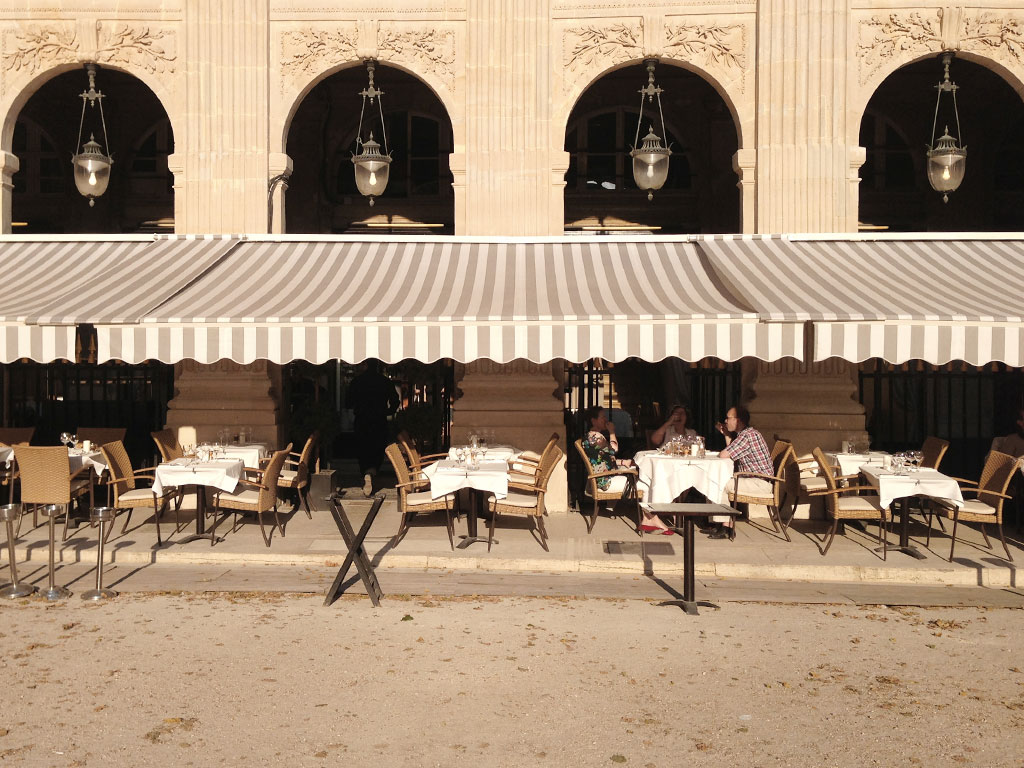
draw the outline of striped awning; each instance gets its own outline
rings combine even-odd
[[[755,313],[743,308],[711,278],[694,243],[679,241],[638,242],[574,240],[493,242],[410,238],[401,242],[345,239],[243,241],[219,264],[137,323],[97,326],[99,359],[178,361],[187,357],[207,364],[226,358],[245,364],[261,358],[282,364],[299,358],[317,363],[339,358],[353,363],[373,356],[390,363],[411,357],[427,362],[446,357],[465,362],[484,357],[501,363],[520,358],[538,362],[560,358],[575,362],[595,358],[617,361],[633,356],[655,361],[672,356],[693,360],[711,356],[730,361],[747,355],[769,360],[802,354],[802,327],[798,324],[760,324]]]
[[[918,358],[937,365],[960,359],[976,366],[999,360],[1013,366],[1024,365],[1024,240],[877,239],[798,239],[794,237],[749,237],[702,240],[700,246],[726,288],[744,299],[765,322],[814,321],[814,360],[839,357],[856,363],[875,356],[896,364]]]
[[[0,241],[0,275],[3,281],[0,291],[0,363],[26,358],[42,362],[75,358],[75,331],[78,324],[135,323],[198,277],[225,255],[239,241],[220,236],[204,238],[174,237],[89,240],[6,238]]]

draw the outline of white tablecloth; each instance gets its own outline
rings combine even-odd
[[[83,466],[87,465],[91,466],[97,476],[101,475],[106,469],[107,465],[101,452],[97,450],[91,451],[87,453],[79,449],[69,449],[69,459],[70,469],[72,474],[80,470]]]
[[[840,474],[845,475],[855,475],[859,472],[859,468],[863,465],[867,464],[881,466],[885,458],[889,454],[883,451],[876,451],[867,453],[845,453],[841,452],[827,453],[826,457],[832,464],[840,466]]]
[[[464,464],[451,460],[441,460],[425,467],[423,473],[430,482],[431,497],[435,499],[465,488],[471,488],[493,494],[500,500],[508,495],[509,470],[506,461],[481,461],[478,469],[471,470]]]
[[[160,495],[165,486],[177,487],[191,485],[200,485],[213,487],[226,492],[233,492],[242,476],[243,462],[238,459],[221,459],[208,462],[200,462],[188,459],[177,459],[171,462],[159,464],[156,468],[153,490]]]
[[[13,448],[9,446],[4,445],[0,447],[0,461],[3,461],[7,467],[10,467],[11,461],[13,458]]]
[[[933,469],[922,469],[910,471],[905,475],[896,475],[876,465],[863,465],[859,469],[871,482],[879,488],[882,508],[886,508],[896,499],[919,495],[949,501],[961,508],[964,502],[959,485],[954,479]]]
[[[229,445],[225,447],[214,445],[204,445],[199,447],[211,449],[216,457],[242,460],[245,467],[257,469],[260,467],[260,460],[267,456],[267,449],[263,444],[255,443],[248,443],[244,445]]]
[[[496,445],[476,449],[482,453],[481,461],[495,462],[500,461],[507,461],[519,455],[520,452],[511,446]],[[458,447],[453,447],[449,449],[448,455],[450,459],[456,459]],[[469,446],[462,446],[462,448],[468,452]]]
[[[733,473],[733,463],[731,459],[709,456],[705,458],[680,457],[661,454],[655,451],[645,451],[635,454],[634,461],[638,470],[640,482],[646,486],[648,491],[646,500],[652,503],[671,503],[683,493],[692,488],[701,493],[712,503],[728,503],[727,492]]]

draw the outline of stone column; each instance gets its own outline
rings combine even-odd
[[[175,396],[168,404],[167,427],[175,429],[183,445],[215,440],[220,429],[229,428],[235,431],[241,426],[253,427],[253,440],[267,443],[273,447],[282,446],[283,426],[280,422],[282,382],[280,366],[263,360],[244,366],[225,359],[210,366],[186,360],[175,364]]]
[[[172,175],[172,187],[174,195],[174,211],[175,233],[182,233],[186,231],[184,226],[185,218],[185,155],[181,153],[174,153],[167,156],[168,169]]]
[[[175,230],[182,233],[259,233],[267,231],[268,133],[268,0],[184,0],[187,105],[183,136],[175,140],[184,153],[184,206],[175,208],[184,215]]]
[[[561,234],[563,226],[560,219],[556,231],[550,231],[551,209],[561,206],[561,189],[551,184],[552,165],[549,144],[551,113],[551,0],[467,0],[467,12],[466,111],[466,210],[464,234],[519,236]]]
[[[757,105],[757,233],[857,231],[857,198],[850,196],[849,173],[857,148],[848,146],[848,121],[859,118],[848,114],[851,69],[857,66],[848,31],[851,0],[763,0],[758,4]]]
[[[503,365],[487,360],[478,360],[457,368],[456,375],[461,395],[454,403],[451,433],[451,444],[467,444],[470,434],[484,430],[492,432],[494,442],[512,445],[523,450],[541,450],[553,432],[559,433],[562,451],[566,448],[561,384],[563,363],[559,361],[542,364],[519,360]],[[563,512],[568,509],[566,472],[563,460],[549,481],[545,503],[550,512]]]
[[[743,234],[751,234],[756,232],[756,206],[757,202],[756,191],[756,150],[740,149],[733,156],[732,161],[734,170],[738,176],[737,186],[740,191],[741,221],[741,230]]]
[[[269,233],[280,234],[285,232],[286,219],[285,208],[287,181],[293,170],[292,160],[286,153],[270,153],[268,171],[270,180],[282,177],[284,180],[276,183],[272,190],[268,190],[268,205],[270,209],[268,219]]]
[[[749,359],[744,360],[744,397],[753,397],[748,404],[753,425],[763,433],[770,445],[775,434],[792,442],[798,455],[809,454],[816,445],[826,450],[838,450],[847,436],[855,436],[857,440],[868,441],[868,435],[865,429],[865,410],[858,400],[858,365],[836,358],[816,363],[800,363],[790,358],[770,363]]]
[[[11,153],[0,151],[0,223],[0,234],[10,234],[12,230],[11,224],[12,220],[13,175],[18,172],[20,165],[19,159]]]

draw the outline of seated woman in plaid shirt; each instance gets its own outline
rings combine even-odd
[[[734,459],[736,472],[750,473],[773,476],[774,472],[769,448],[760,432],[749,425],[750,419],[749,411],[744,406],[734,406],[727,412],[725,423],[716,425],[725,437],[727,447],[719,453],[720,457]],[[773,489],[769,480],[745,477],[738,480],[738,487],[740,494],[759,495],[771,495]],[[711,534],[712,538],[735,538],[733,518],[724,518],[722,531]]]

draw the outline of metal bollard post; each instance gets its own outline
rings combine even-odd
[[[48,600],[54,601],[71,597],[71,591],[63,587],[56,587],[55,582],[55,518],[62,513],[70,514],[70,509],[65,505],[52,504],[43,506],[40,511],[49,518],[49,555],[48,588],[42,595]]]
[[[33,585],[19,583],[16,567],[13,524],[16,519],[20,519],[22,512],[22,504],[8,504],[0,506],[0,521],[5,523],[8,542],[8,554],[11,577],[11,583],[0,589],[0,598],[16,599],[29,596],[36,592],[38,588]]]
[[[116,597],[117,593],[108,589],[104,589],[102,584],[103,564],[103,553],[105,533],[105,524],[113,521],[115,516],[115,507],[93,507],[90,511],[90,521],[99,524],[96,584],[96,588],[82,592],[82,599],[96,602]]]

